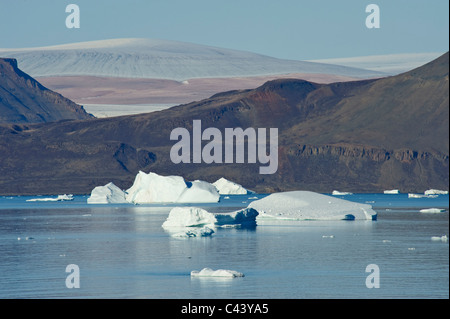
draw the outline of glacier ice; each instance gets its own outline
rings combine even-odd
[[[98,186],[93,189],[90,196],[87,200],[87,204],[97,204],[120,203],[128,203],[126,199],[126,193],[114,184],[111,182],[103,186]]]
[[[55,198],[36,198],[25,200],[28,202],[36,202],[43,201],[41,202],[54,201],[71,201],[74,199],[72,194],[66,195],[68,194],[63,194],[65,195],[59,195]]]
[[[126,200],[131,203],[139,204],[144,203],[174,203],[178,202],[187,203],[213,203],[219,201],[220,195],[212,184],[202,181],[186,182],[182,176],[164,176],[151,172],[147,174],[141,171],[139,171],[132,186],[126,190]]]
[[[224,195],[230,195],[247,194],[249,193],[247,189],[246,189],[241,185],[234,182],[228,180],[222,177],[223,178],[221,178],[212,184],[217,188],[219,194]]]
[[[257,219],[266,218],[270,218],[292,220],[353,220],[357,219],[362,220],[376,220],[378,214],[372,209],[372,205],[357,203],[309,191],[292,191],[286,192],[275,193],[259,200],[254,201],[247,206],[253,208],[259,212]]]

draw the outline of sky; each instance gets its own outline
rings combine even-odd
[[[297,60],[336,58],[403,53],[445,52],[449,50],[449,0],[441,0],[269,0],[80,0],[0,0],[0,48],[20,48],[52,45],[86,41],[120,38],[151,38],[181,41],[252,52],[279,58]],[[66,21],[68,14],[65,9],[68,4],[77,4],[80,10],[80,28],[66,28]],[[367,28],[366,19],[371,13],[365,13],[368,4],[377,4],[379,9],[379,28]]]

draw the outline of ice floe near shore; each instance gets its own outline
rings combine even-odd
[[[424,192],[425,195],[444,195],[448,194],[448,191],[433,189],[429,189]]]
[[[55,198],[36,198],[25,200],[28,202],[38,202],[43,201],[41,202],[56,201],[71,201],[74,199],[72,194],[66,195],[68,194],[63,194],[65,195],[59,195]]]
[[[400,194],[400,191],[398,189],[394,189],[392,190],[386,190],[385,189],[384,194]]]
[[[87,204],[97,204],[120,203],[128,203],[126,199],[126,193],[114,184],[111,182],[103,186],[98,186],[93,189],[90,196],[87,200]]]
[[[354,193],[348,192],[343,192],[335,190],[333,190],[332,195],[336,196],[341,195],[351,195]]]
[[[222,177],[223,178],[221,178],[212,184],[217,188],[219,194],[224,195],[234,195],[245,194],[251,193],[241,185],[228,180]]]
[[[432,236],[431,239],[433,241],[437,241],[448,242],[448,238],[447,235],[442,235],[444,236]]]
[[[293,191],[287,192],[275,193],[259,200],[254,201],[247,207],[253,208],[259,212],[257,219],[268,218],[291,220],[376,220],[378,214],[373,210],[371,205],[357,203],[309,191]]]
[[[244,277],[243,273],[237,271],[231,270],[222,269],[214,270],[210,268],[203,268],[203,269],[199,271],[193,270],[195,271],[191,271],[191,277],[224,277],[229,278]]]

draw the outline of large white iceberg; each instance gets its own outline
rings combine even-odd
[[[212,184],[217,188],[219,194],[224,195],[232,195],[247,194],[250,192],[241,185],[234,182],[228,180],[222,177],[223,178],[221,178]]]
[[[90,196],[87,200],[87,204],[97,204],[120,203],[128,203],[126,199],[126,193],[114,184],[111,182],[103,186],[98,186],[93,189]]]
[[[247,207],[256,209],[259,213],[257,219],[264,218],[271,218],[293,220],[353,220],[357,219],[368,220],[376,220],[377,214],[373,209],[371,205],[352,202],[334,197],[308,191],[292,191],[288,192],[275,193],[259,200],[254,201]]]
[[[162,176],[152,172],[147,174],[141,171],[137,175],[133,184],[126,192],[126,200],[131,203],[164,203],[176,202],[207,203],[219,202],[220,196],[218,192],[212,184],[202,181],[186,182],[182,176]]]

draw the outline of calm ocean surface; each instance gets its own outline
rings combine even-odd
[[[211,237],[195,238],[173,238],[161,227],[172,206],[141,205],[87,205],[85,196],[75,196],[74,201],[58,202],[25,202],[32,197],[0,197],[0,298],[181,298],[192,299],[241,298],[286,299],[321,298],[449,298],[449,249],[448,242],[430,240],[432,236],[449,235],[449,195],[440,195],[436,198],[411,199],[405,194],[394,195],[376,194],[356,194],[338,197],[363,203],[370,203],[378,213],[378,221],[263,221],[252,229],[218,229]],[[224,197],[219,204],[197,205],[211,211],[230,211],[249,205],[254,195]],[[190,271],[205,268],[235,270],[244,273],[246,277],[233,279],[191,278]],[[78,265],[80,272],[80,288],[66,288],[66,266],[70,264]],[[374,274],[365,271],[368,264],[376,264],[379,269],[379,288],[366,288],[366,278]],[[420,208],[446,208],[444,213],[419,213]]]

